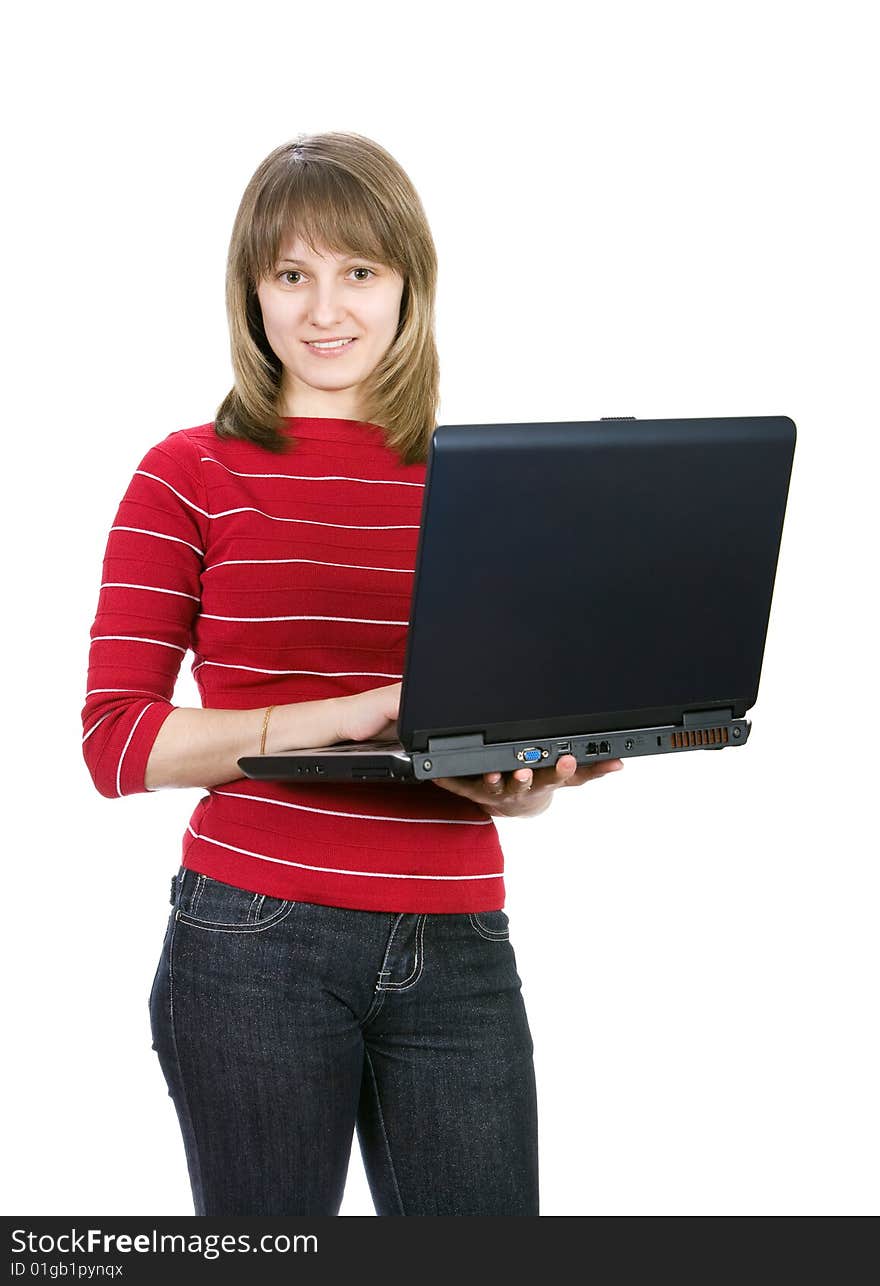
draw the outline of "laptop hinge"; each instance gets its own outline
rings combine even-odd
[[[733,721],[733,708],[725,708],[683,713],[683,724],[684,728],[693,727],[704,727],[719,723]]]
[[[484,743],[484,737],[482,733],[450,736],[434,736],[428,738],[428,751],[435,753],[445,750],[457,750],[476,747],[482,747]]]

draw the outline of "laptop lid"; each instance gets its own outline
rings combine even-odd
[[[495,741],[681,722],[685,712],[718,708],[741,718],[757,696],[797,428],[788,416],[648,420],[440,425],[433,434],[428,461],[398,725],[401,743],[410,752],[428,749],[428,737],[475,733]]]

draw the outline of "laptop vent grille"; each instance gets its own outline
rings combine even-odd
[[[723,727],[716,727],[685,730],[671,734],[671,743],[674,748],[685,748],[689,747],[722,744],[729,742],[729,729],[724,725]]]

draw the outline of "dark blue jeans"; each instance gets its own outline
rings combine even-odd
[[[173,906],[149,999],[153,1045],[177,1112],[197,1216],[338,1215],[355,1128],[377,1215],[538,1215],[537,1103],[532,1043],[505,912],[449,914],[352,910],[253,894],[181,867],[172,883]]]

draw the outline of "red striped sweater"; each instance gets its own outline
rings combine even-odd
[[[145,454],[122,499],[108,537],[91,641],[83,727],[83,755],[96,787],[106,798],[144,792],[146,763],[159,729],[171,710],[175,681],[188,649],[204,708],[251,709],[355,693],[401,680],[426,465],[402,465],[377,425],[347,419],[288,417],[283,426],[297,442],[291,455],[277,456],[248,441],[219,439],[211,423],[173,432]],[[476,804],[431,783],[334,783],[258,782],[242,777],[207,790],[196,806],[182,839],[182,865],[242,888],[283,898],[358,909],[446,913],[500,909],[504,904],[503,857],[494,820]]]

